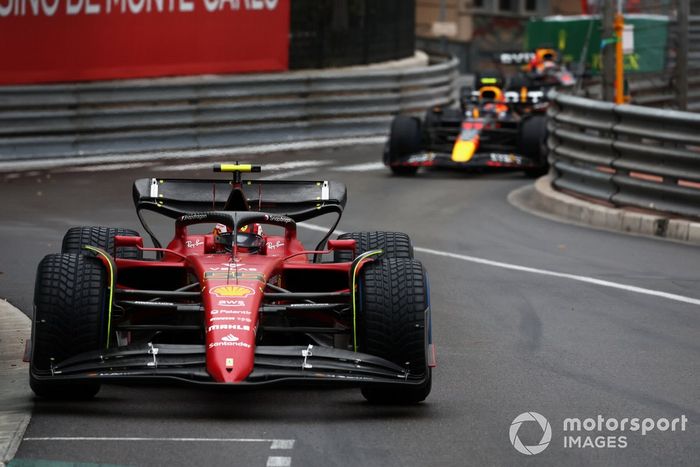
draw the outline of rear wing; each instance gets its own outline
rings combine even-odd
[[[521,51],[509,52],[503,51],[505,52],[500,52],[495,55],[495,61],[503,65],[524,65],[529,63],[537,55],[533,52],[527,52]]]
[[[546,97],[545,92],[539,89],[533,90],[520,88],[520,90],[509,90],[503,91],[503,103],[512,105],[525,104],[537,104],[544,101]],[[486,102],[490,102],[490,100],[481,98],[480,90],[472,90],[469,94],[463,93],[462,99],[466,102],[474,104],[480,104]]]
[[[336,213],[339,220],[347,199],[347,190],[343,183],[324,180],[312,181],[293,181],[245,180],[240,185],[247,201],[249,210],[285,215],[299,222],[330,213]],[[193,212],[220,211],[224,210],[232,190],[231,180],[223,180],[144,178],[135,181],[133,187],[133,198],[139,219],[158,247],[159,243],[145,223],[141,214],[142,210],[152,211],[174,219]]]

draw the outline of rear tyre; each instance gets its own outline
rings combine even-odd
[[[356,241],[356,256],[371,250],[382,249],[384,257],[391,257],[413,259],[413,247],[410,239],[407,234],[398,232],[353,232],[339,235],[338,239],[344,240],[351,239]],[[353,255],[351,251],[334,251],[334,262],[349,262],[353,260]]]
[[[546,174],[549,168],[547,158],[548,153],[547,142],[547,121],[545,116],[541,115],[536,115],[523,120],[520,129],[518,144],[520,153],[532,160],[537,164],[535,167],[528,168],[524,170],[527,177],[537,177]]]
[[[417,386],[396,384],[367,386],[361,389],[363,395],[370,403],[385,404],[415,404],[425,400],[431,389],[431,371],[427,364],[428,288],[426,282],[426,275],[420,262],[411,259],[397,258],[383,258],[364,267],[361,276],[357,330],[359,351],[383,358],[408,369],[411,375],[425,377],[425,381]]]
[[[30,387],[37,396],[52,399],[90,399],[101,389],[99,382],[71,382],[36,379],[35,374],[50,374],[51,364],[57,364],[68,358],[81,353],[100,349],[104,344],[106,338],[107,304],[107,273],[102,263],[96,258],[79,254],[53,254],[45,257],[38,266],[35,286],[34,305],[34,316],[32,330],[32,347],[30,367]]]
[[[109,227],[93,226],[86,227],[75,227],[68,230],[63,239],[62,246],[62,253],[72,253],[83,254],[86,252],[83,248],[84,245],[93,246],[104,250],[110,254],[114,254],[114,240],[115,236],[141,236],[138,232],[130,229]],[[143,253],[137,247],[118,247],[115,257],[126,259],[135,259],[139,260],[143,259]]]
[[[412,167],[392,165],[400,161],[403,157],[420,151],[422,139],[420,121],[416,118],[399,115],[397,115],[392,122],[387,155],[389,167],[395,175],[407,176],[417,174],[418,167]]]

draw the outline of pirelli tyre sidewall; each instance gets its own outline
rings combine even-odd
[[[399,175],[414,175],[418,169],[417,167],[410,167],[393,165],[402,159],[421,150],[422,144],[421,122],[418,118],[401,115],[397,115],[392,122],[388,144],[388,149],[385,158],[394,174]]]
[[[106,341],[108,297],[108,275],[105,267],[101,261],[91,256],[69,253],[48,255],[40,263],[37,270],[34,299],[34,316],[32,330],[32,346],[30,366],[30,386],[37,396],[55,399],[84,399],[93,397],[100,389],[99,382],[69,382],[47,379],[38,379],[36,375],[51,376],[51,367],[68,358],[84,352],[99,350]]]
[[[417,385],[369,385],[361,389],[363,395],[370,403],[387,404],[415,404],[425,400],[431,389],[431,371],[427,363],[429,314],[429,303],[427,277],[421,263],[413,259],[388,257],[373,262],[363,267],[359,283],[359,301],[357,321],[358,351],[374,355],[386,359],[409,370],[411,375],[425,378],[424,383]]]

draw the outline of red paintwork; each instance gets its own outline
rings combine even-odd
[[[168,246],[161,261],[146,261],[115,259],[118,270],[133,268],[161,268],[165,267],[184,268],[196,275],[202,285],[202,304],[204,308],[204,324],[206,328],[206,354],[207,370],[215,382],[234,383],[244,381],[253,370],[256,335],[260,317],[259,312],[266,281],[287,269],[317,269],[349,272],[350,263],[340,263],[318,264],[309,262],[303,246],[296,236],[296,230],[293,226],[286,230],[285,236],[264,236],[265,246],[258,254],[239,251],[235,258],[232,253],[215,253],[213,249],[214,243],[212,235],[189,235],[185,227],[178,228],[175,237]],[[132,240],[122,241],[117,237],[115,246],[133,245],[139,243]],[[340,243],[341,249],[354,248],[354,240]],[[227,365],[227,359],[232,359],[234,365]]]
[[[484,121],[482,120],[475,120],[477,121],[471,120],[472,121],[468,120],[462,123],[462,129],[468,130],[473,129],[479,130],[483,129],[484,125]]]
[[[73,0],[69,1],[49,0],[0,0],[0,43],[2,47],[2,65],[0,69],[0,84],[21,84],[227,73],[287,71],[289,58],[290,0],[268,1],[167,0],[163,1]]]

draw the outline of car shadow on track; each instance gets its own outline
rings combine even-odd
[[[284,389],[241,391],[218,391],[181,388],[105,386],[94,400],[86,401],[50,401],[35,399],[34,415],[61,416],[70,416],[82,419],[93,417],[97,418],[146,419],[173,420],[195,420],[262,421],[266,420],[307,421],[315,418],[327,420],[334,418],[341,420],[403,419],[431,418],[437,416],[438,406],[429,402],[411,406],[373,405],[365,402],[358,389],[290,388]]]
[[[521,180],[528,181],[533,179],[524,175],[523,171],[510,171],[482,169],[463,169],[459,170],[443,168],[432,168],[428,169],[421,169],[416,175],[406,176],[399,176],[393,175],[387,171],[385,175],[388,178],[393,178],[419,181],[419,179],[470,179],[493,180]]]

